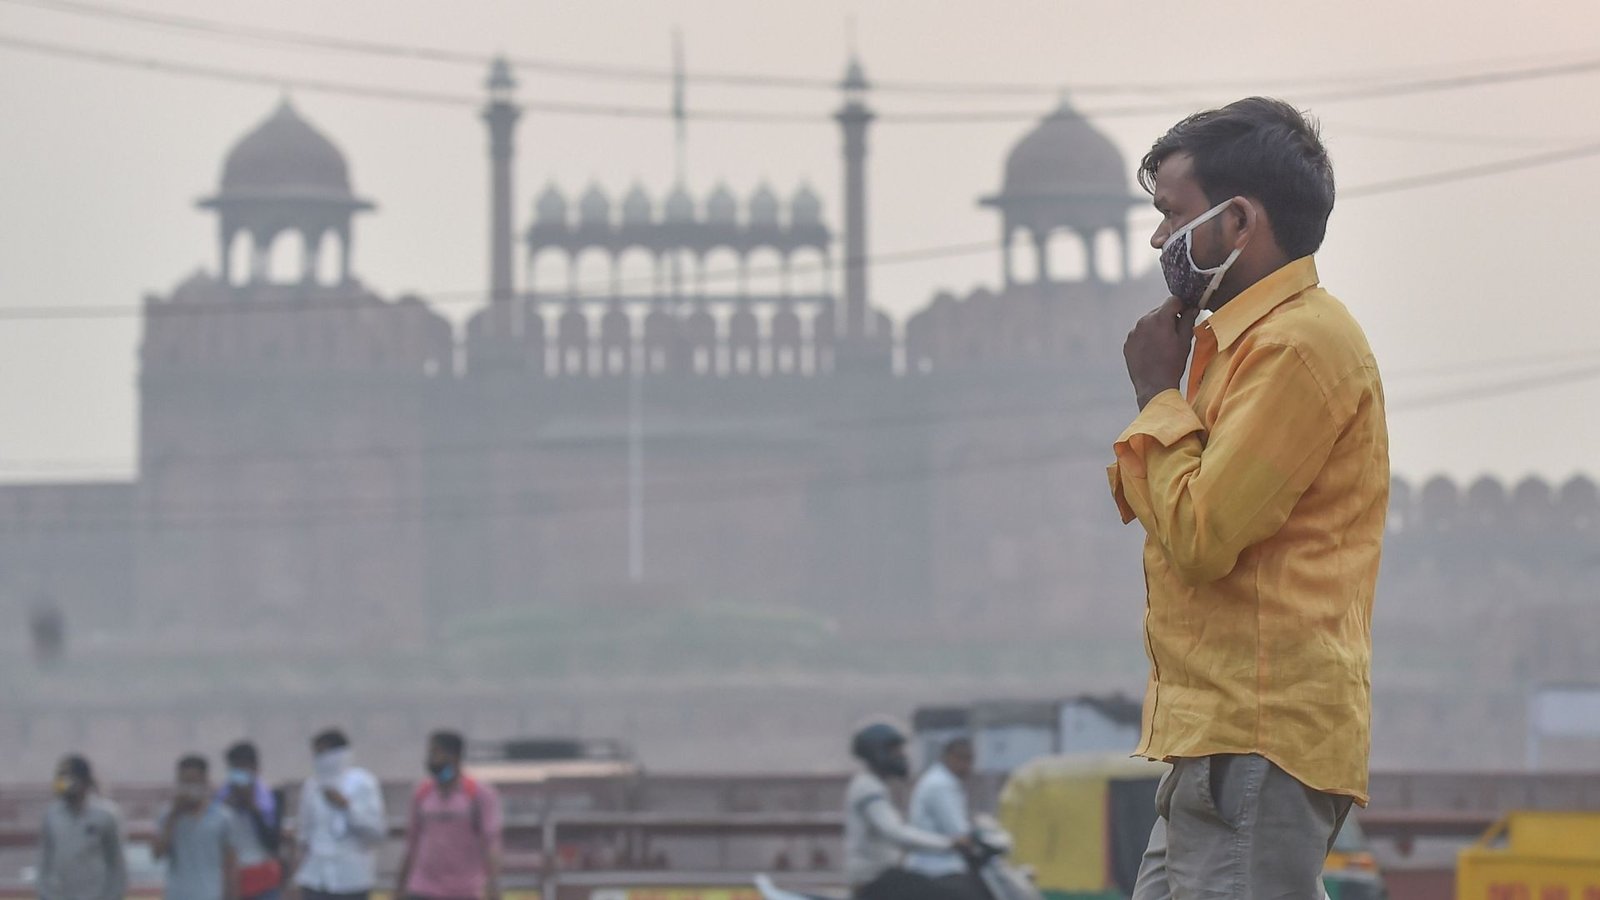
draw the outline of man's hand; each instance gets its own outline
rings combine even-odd
[[[349,801],[337,788],[331,787],[323,787],[323,794],[324,798],[329,805],[339,810],[347,810],[349,806]]]
[[[1198,309],[1184,308],[1176,298],[1170,296],[1161,306],[1140,318],[1128,335],[1124,347],[1125,360],[1141,411],[1156,395],[1166,390],[1178,388],[1188,359],[1193,337],[1193,328]]]

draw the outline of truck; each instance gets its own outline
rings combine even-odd
[[[1461,851],[1457,859],[1456,900],[1600,900],[1600,813],[1573,811],[1518,811],[1503,817],[1473,845]]]

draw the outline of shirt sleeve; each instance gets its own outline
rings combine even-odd
[[[122,900],[127,890],[127,871],[121,819],[120,815],[111,814],[102,838],[107,873],[104,900]]]
[[[504,823],[502,801],[497,791],[493,787],[480,783],[480,811],[483,836],[491,852],[499,853],[502,848],[502,839]]]
[[[315,788],[309,779],[302,783],[299,801],[296,805],[293,824],[296,845],[303,850],[309,847],[316,814]]]
[[[948,838],[906,825],[885,794],[872,794],[859,801],[859,812],[877,833],[906,850],[944,851],[952,849],[952,841]]]
[[[1212,582],[1230,573],[1243,551],[1277,532],[1327,460],[1337,436],[1337,426],[1324,393],[1295,347],[1284,345],[1255,346],[1239,361],[1210,432],[1175,389],[1154,397],[1115,444],[1116,463],[1110,471],[1112,490],[1127,522],[1135,516],[1163,550],[1178,576],[1191,586]]]
[[[349,800],[349,807],[346,813],[349,830],[364,842],[375,844],[385,839],[387,830],[382,794],[375,780],[370,777],[362,777]]]

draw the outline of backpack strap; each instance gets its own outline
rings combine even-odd
[[[471,809],[471,816],[474,833],[481,838],[484,834],[481,797],[481,792],[478,782],[464,773],[461,777],[461,786],[470,803]]]

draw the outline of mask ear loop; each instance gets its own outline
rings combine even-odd
[[[1205,309],[1210,298],[1220,283],[1226,272],[1241,254],[1243,248],[1236,248],[1226,259],[1222,264],[1217,267],[1198,303],[1198,308]]]
[[[1187,259],[1193,271],[1203,274],[1211,274],[1212,276],[1198,303],[1199,309],[1205,309],[1209,300],[1227,271],[1240,255],[1243,248],[1235,248],[1221,264],[1211,269],[1203,269],[1196,264],[1193,258],[1193,240],[1188,240],[1184,249]],[[1186,227],[1191,232],[1197,226],[1218,215],[1232,203],[1234,198],[1230,198],[1198,217]]]

